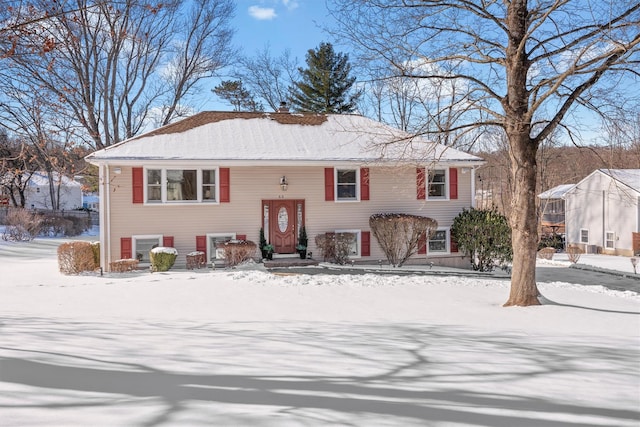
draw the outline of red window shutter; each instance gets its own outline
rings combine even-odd
[[[163,246],[166,247],[174,247],[174,237],[172,236],[163,236]]]
[[[418,254],[426,254],[427,252],[427,244],[426,233],[422,233],[418,241]]]
[[[458,199],[458,169],[456,168],[450,168],[449,171],[449,195],[450,199]]]
[[[206,236],[196,236],[196,251],[200,251],[205,253],[205,258],[207,251]]]
[[[425,168],[417,168],[416,171],[417,194],[417,200],[426,200],[426,173]]]
[[[220,203],[226,203],[230,202],[230,168],[219,168],[220,190]]]
[[[325,201],[334,201],[334,168],[325,168]]]
[[[362,231],[361,234],[361,256],[370,256],[370,232],[368,231]]]
[[[361,168],[360,171],[360,200],[369,200],[370,195],[369,192],[369,169],[367,168]]]
[[[459,252],[457,243],[452,235],[450,235],[450,251],[451,253],[455,253]]]
[[[143,167],[133,167],[132,170],[132,185],[133,203],[143,203],[144,195],[143,197],[144,192],[143,190],[144,186],[143,171]]]
[[[236,239],[239,240],[246,240],[247,238],[248,237],[244,234],[236,234]]]
[[[132,238],[121,238],[121,259],[131,259],[132,257]]]

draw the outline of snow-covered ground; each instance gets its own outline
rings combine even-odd
[[[59,240],[43,239],[28,243],[0,243],[0,426],[514,426],[639,426],[640,418],[640,295],[556,282],[539,286],[548,303],[538,307],[501,307],[508,295],[508,281],[465,277],[362,275],[273,275],[254,265],[231,271],[204,270],[64,276],[58,272],[55,253]]]

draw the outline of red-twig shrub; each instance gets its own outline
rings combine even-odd
[[[257,246],[254,242],[245,240],[231,240],[222,244],[224,251],[225,264],[229,267],[232,267],[254,258],[257,252]]]
[[[552,260],[554,253],[555,255],[556,249],[552,247],[546,247],[541,249],[540,249],[537,254],[539,258],[547,260]]]
[[[375,214],[370,217],[369,222],[370,228],[386,256],[389,264],[395,267],[400,267],[414,254],[418,251],[420,240],[426,236],[426,240],[434,233],[437,228],[437,221],[431,218],[407,214],[395,213],[388,214]]]
[[[64,274],[78,274],[82,272],[95,270],[98,266],[95,261],[93,246],[90,242],[82,241],[74,241],[72,242],[64,243],[59,246],[57,251],[58,257],[58,263],[60,272]]]

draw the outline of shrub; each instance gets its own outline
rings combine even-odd
[[[316,245],[321,252],[324,260],[342,265],[347,263],[351,249],[351,245],[356,237],[355,233],[325,233],[316,236],[315,239]]]
[[[541,237],[538,247],[539,250],[544,248],[549,247],[553,248],[557,250],[560,250],[564,249],[564,237],[559,234],[552,234],[550,235],[546,235]]]
[[[6,241],[31,241],[40,233],[42,224],[42,217],[36,213],[23,208],[10,208],[7,213],[5,230],[2,237]]]
[[[74,216],[65,216],[59,213],[49,213],[44,216],[42,227],[42,234],[55,237],[56,236],[62,236],[67,237],[80,235],[83,232],[89,228],[88,219],[86,218]]]
[[[567,248],[567,254],[570,261],[570,262],[574,264],[578,262],[580,258],[581,254],[585,253],[584,252],[580,247],[575,246],[571,246]]]
[[[64,274],[78,274],[87,271],[94,271],[99,265],[95,262],[93,245],[89,242],[81,241],[74,241],[61,244],[58,248],[57,252],[58,256],[58,263],[60,272]]]
[[[539,258],[547,260],[552,260],[554,253],[555,255],[556,249],[552,247],[546,247],[541,249],[540,249],[537,254]]]
[[[387,258],[389,264],[395,267],[400,267],[414,254],[418,251],[420,241],[425,236],[430,237],[437,228],[437,222],[430,218],[414,215],[395,213],[389,214],[376,214],[371,216],[369,220],[370,227]]]
[[[458,245],[459,250],[470,259],[473,270],[480,271],[493,271],[496,266],[503,266],[512,261],[511,229],[505,216],[498,212],[495,208],[489,209],[464,209],[454,220],[451,229],[451,233]]]
[[[161,272],[168,271],[174,264],[178,254],[177,250],[174,248],[166,247],[158,246],[160,247],[153,248],[150,252],[150,256],[151,270],[155,272]]]
[[[94,263],[95,261],[96,266],[100,266],[100,243],[101,242],[97,241],[95,242],[91,242],[91,246],[94,258]]]
[[[232,267],[252,259],[256,255],[257,246],[254,242],[245,240],[232,240],[224,243],[224,255],[226,266]]]

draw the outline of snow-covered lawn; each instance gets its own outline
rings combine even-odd
[[[55,252],[59,240],[45,239],[21,244],[0,242],[0,426],[551,426],[639,426],[640,417],[640,298],[637,294],[561,283],[541,284],[541,290],[550,303],[540,307],[502,308],[508,296],[508,281],[460,277],[356,275],[272,275],[255,266],[231,271],[170,271],[166,273],[137,272],[105,275],[65,276],[58,273]]]

